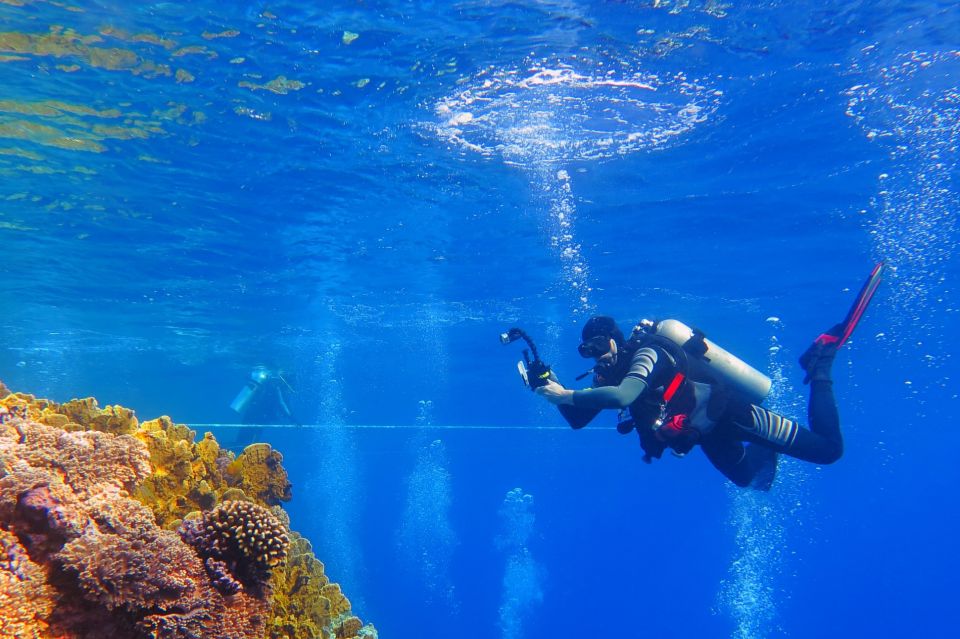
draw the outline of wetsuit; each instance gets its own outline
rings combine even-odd
[[[618,364],[594,377],[594,388],[573,392],[573,405],[559,405],[560,412],[573,428],[582,428],[605,408],[629,409],[632,420],[629,428],[617,428],[624,433],[636,428],[646,454],[645,461],[660,456],[667,446],[682,454],[699,444],[712,464],[735,484],[767,490],[774,479],[777,453],[820,464],[829,464],[840,458],[843,448],[839,419],[827,365],[812,381],[808,411],[809,429],[765,408],[747,403],[730,396],[715,384],[686,381],[662,413],[661,408],[664,391],[682,368],[679,359],[662,346],[648,345],[624,349]],[[668,431],[658,427],[657,418],[669,418],[683,413],[685,428],[681,431]]]
[[[251,427],[238,429],[236,435],[232,440],[228,438],[224,439],[223,446],[228,449],[238,453],[251,444],[264,440],[264,429],[255,427],[261,425],[300,425],[287,403],[279,378],[275,377],[270,377],[254,386],[250,396],[240,410],[240,423]]]
[[[285,399],[281,384],[278,378],[270,378],[258,385],[251,398],[241,414],[241,423],[246,424],[293,424],[297,423]]]

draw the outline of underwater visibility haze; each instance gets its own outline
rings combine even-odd
[[[236,450],[264,441],[281,453],[293,488],[285,509],[358,613],[385,637],[544,638],[615,634],[626,637],[951,637],[957,626],[958,465],[957,264],[960,124],[960,5],[947,1],[529,0],[398,0],[127,2],[112,0],[0,0],[0,378],[11,389],[60,402],[87,396],[135,410],[141,420],[165,415]],[[618,435],[614,410],[577,431],[516,376],[522,343],[500,344],[498,334],[520,326],[567,387],[591,365],[576,353],[583,324],[592,314],[612,314],[626,332],[641,318],[680,319],[773,380],[766,406],[807,424],[807,391],[797,359],[815,337],[842,319],[872,266],[885,261],[884,282],[832,371],[844,438],[844,457],[823,467],[784,457],[770,492],[736,488],[699,451],[644,463],[636,437]],[[240,423],[250,389],[269,380],[282,405],[259,426]]]

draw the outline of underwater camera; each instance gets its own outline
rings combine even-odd
[[[551,372],[550,366],[540,359],[535,345],[531,338],[520,328],[512,328],[505,332],[500,334],[500,340],[502,344],[506,345],[522,338],[530,348],[522,350],[524,359],[517,363],[518,372],[524,384],[532,390],[544,386],[548,383]],[[531,351],[533,356],[532,361],[530,357]]]

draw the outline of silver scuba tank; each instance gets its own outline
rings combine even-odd
[[[744,399],[754,404],[760,404],[769,393],[771,386],[771,379],[762,373],[708,339],[702,338],[702,354],[690,353],[688,360],[691,369],[688,374],[693,377],[703,376],[716,379],[726,385],[728,389],[738,394]],[[643,320],[634,329],[634,334],[640,332],[661,336],[683,348],[695,335],[694,330],[680,321],[668,319],[655,323],[649,320]],[[703,337],[697,332],[697,339]]]

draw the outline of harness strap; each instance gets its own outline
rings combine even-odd
[[[666,404],[670,402],[684,380],[685,378],[683,373],[677,372],[663,394],[663,400]]]

